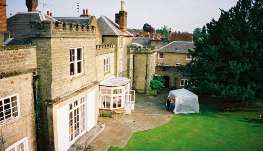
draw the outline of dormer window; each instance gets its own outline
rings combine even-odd
[[[74,49],[70,49],[70,75],[72,76],[77,75],[81,73],[82,73],[83,56],[82,48],[72,48]]]

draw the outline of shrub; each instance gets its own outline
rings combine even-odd
[[[151,80],[150,83],[150,87],[152,90],[156,90],[158,92],[164,88],[164,85],[161,81],[157,80]]]

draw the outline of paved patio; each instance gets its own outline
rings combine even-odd
[[[108,150],[110,146],[124,147],[128,142],[129,138],[131,137],[133,133],[138,131],[142,131],[158,127],[170,121],[172,114],[166,111],[164,106],[162,102],[165,100],[167,94],[164,94],[157,97],[151,97],[139,94],[136,94],[136,100],[135,111],[130,115],[124,115],[116,119],[108,118],[104,118],[100,117],[98,122],[105,123],[106,127],[102,133],[90,144],[92,148],[96,151],[103,151]]]

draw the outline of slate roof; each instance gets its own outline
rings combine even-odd
[[[31,22],[37,22],[48,21],[55,22],[56,20],[55,18],[41,13],[42,12],[18,12],[18,13],[14,15],[9,18],[10,19],[14,17],[19,18],[29,18]]]
[[[11,38],[7,39],[4,43],[6,45],[32,45],[33,42],[32,41],[30,38]]]
[[[55,19],[59,21],[68,23],[81,24],[90,24],[91,22],[91,16],[86,16],[88,17],[54,17]]]
[[[159,52],[163,52],[178,53],[189,53],[188,49],[189,51],[189,49],[194,50],[195,48],[195,46],[193,42],[185,41],[174,41],[164,46],[159,49]]]
[[[137,43],[143,45],[144,47],[148,47],[150,45],[151,41],[151,39],[147,37],[135,37],[134,39],[133,37],[132,43]]]
[[[129,31],[123,32],[119,29],[119,25],[114,22],[105,16],[101,16],[97,21],[99,27],[102,35],[115,36],[133,36]]]

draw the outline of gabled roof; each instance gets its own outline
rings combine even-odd
[[[105,16],[101,16],[97,21],[99,27],[102,35],[113,36],[133,36],[129,31],[123,32],[119,29],[119,25],[115,23],[111,20]]]
[[[159,49],[159,52],[164,52],[179,53],[189,53],[189,49],[194,50],[195,48],[195,46],[193,42],[185,41],[174,41],[164,46]]]
[[[91,22],[91,16],[86,16],[84,17],[55,17],[56,20],[63,22],[69,23],[82,24],[90,24]]]

